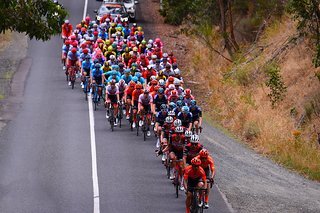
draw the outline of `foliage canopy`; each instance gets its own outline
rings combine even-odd
[[[0,32],[3,33],[7,30],[9,30],[26,33],[31,39],[34,38],[38,39],[46,40],[50,39],[50,37],[57,34],[61,32],[61,26],[67,14],[66,10],[65,10],[59,5],[54,4],[52,0],[0,0]]]

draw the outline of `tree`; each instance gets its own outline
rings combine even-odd
[[[51,0],[0,0],[0,32],[3,33],[8,30],[26,33],[31,39],[33,38],[45,40],[49,40],[51,36],[61,33],[61,26],[67,14],[66,10],[65,10],[60,6],[56,4]]]
[[[294,20],[295,18],[298,22],[298,30],[304,35],[310,35],[314,42],[315,42],[316,52],[316,53],[313,59],[313,62],[316,68],[320,66],[320,7],[320,1],[318,0],[303,0],[305,1],[297,0],[290,0],[288,8],[289,8],[289,12],[294,15]]]

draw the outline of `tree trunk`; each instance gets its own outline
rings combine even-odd
[[[227,49],[230,55],[232,55],[232,50],[229,39],[229,36],[226,30],[227,26],[226,25],[226,19],[225,12],[224,1],[222,0],[217,0],[218,2],[219,7],[220,11],[220,21],[221,33],[224,39],[225,44],[225,48]]]
[[[235,49],[235,51],[239,50],[239,46],[236,41],[234,34],[233,21],[232,11],[232,7],[231,4],[232,4],[231,0],[228,0],[228,7],[229,21],[228,25],[229,23],[230,39],[232,44],[234,49]]]

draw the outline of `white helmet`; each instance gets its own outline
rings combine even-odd
[[[185,130],[185,137],[190,138],[191,138],[192,134],[192,132],[187,130],[186,132]]]
[[[173,117],[169,116],[167,118],[166,116],[165,122],[168,123],[172,123],[173,121]]]
[[[195,134],[191,136],[190,142],[193,143],[198,143],[200,140],[198,135]]]
[[[180,119],[176,119],[174,122],[174,126],[177,127],[182,125],[182,123]]]

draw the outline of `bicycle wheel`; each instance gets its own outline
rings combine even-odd
[[[166,165],[167,177],[169,180],[170,178],[170,169],[171,171],[170,165],[167,159]]]
[[[180,197],[179,196],[179,184],[180,186],[179,176],[178,172],[175,171],[175,176],[174,183],[176,195],[176,198]]]
[[[74,87],[75,81],[71,81],[71,88],[74,89]]]
[[[144,141],[146,141],[147,132],[145,124],[144,123],[143,130]]]
[[[136,135],[139,136],[139,123],[140,119],[138,115],[136,117]]]
[[[190,206],[191,213],[198,213],[199,208],[198,203],[198,197],[194,191],[193,195],[191,207]]]
[[[110,114],[109,120],[112,132],[113,130],[114,132],[114,120],[115,122],[114,114],[114,110],[112,106],[109,110],[109,116]]]

